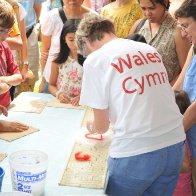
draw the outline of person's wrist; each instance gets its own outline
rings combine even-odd
[[[24,61],[23,64],[24,65],[29,66],[29,62],[28,61]]]
[[[56,92],[55,95],[58,100],[59,98],[59,97],[62,92],[62,90],[61,92],[60,90]]]
[[[10,89],[12,86],[11,84],[7,84]]]

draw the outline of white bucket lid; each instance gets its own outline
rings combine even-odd
[[[5,196],[34,196],[32,194],[23,192],[14,191],[12,192],[1,192],[0,195]]]

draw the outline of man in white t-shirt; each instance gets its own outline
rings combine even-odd
[[[144,195],[172,195],[174,189],[177,181],[183,159],[183,155],[185,135],[182,123],[182,117],[175,102],[174,94],[168,81],[168,77],[160,56],[156,49],[146,44],[118,38],[115,36],[113,23],[108,20],[100,16],[87,15],[81,22],[76,33],[76,38],[77,46],[83,54],[88,53],[89,54],[84,63],[84,73],[80,100],[80,104],[92,107],[94,112],[94,122],[88,122],[87,127],[89,131],[103,133],[107,131],[110,123],[112,122],[114,135],[111,145],[109,155],[109,178],[106,193],[113,196],[124,196],[131,195],[135,196]]]

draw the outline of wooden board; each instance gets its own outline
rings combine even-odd
[[[4,160],[7,156],[8,155],[4,153],[0,153],[0,162]]]
[[[109,146],[100,147],[89,145],[79,143],[75,143],[73,149],[66,167],[61,180],[59,184],[63,186],[73,186],[87,188],[100,189],[104,189],[107,172],[107,168],[108,150]],[[75,153],[79,152],[79,151],[85,154],[87,154],[91,156],[90,160],[88,161],[79,161],[75,159]]]
[[[72,104],[68,104],[62,103],[56,98],[52,98],[54,99],[50,99],[52,100],[48,102],[47,105],[49,107],[55,107],[59,108],[57,107],[62,108],[73,109],[77,109],[82,110],[80,109],[85,109],[85,107],[83,106],[73,106]]]
[[[29,129],[25,131],[21,132],[4,132],[0,131],[0,139],[2,139],[10,142],[12,141],[28,135],[33,133],[39,131],[39,129],[33,127],[29,127]]]

